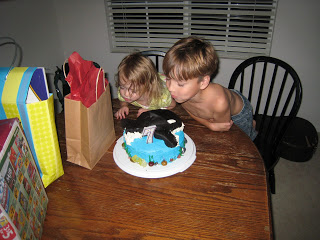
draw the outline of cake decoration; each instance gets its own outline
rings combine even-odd
[[[151,125],[153,126],[145,127],[144,127],[143,131],[142,136],[146,136],[145,135],[147,136],[147,143],[153,143],[153,139],[155,128],[156,130],[156,125]]]
[[[142,113],[136,120],[128,119],[122,119],[121,124],[124,129],[123,136],[124,141],[123,146],[131,161],[139,164],[144,167],[148,166],[152,167],[152,166],[160,164],[164,166],[180,157],[185,151],[185,138],[183,130],[184,129],[184,125],[180,118],[170,110],[154,110]]]

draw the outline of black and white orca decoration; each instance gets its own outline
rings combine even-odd
[[[166,146],[172,148],[178,145],[176,138],[172,132],[173,130],[182,126],[182,121],[176,114],[169,110],[160,109],[158,110],[153,110],[142,113],[136,120],[128,119],[122,119],[121,122],[122,127],[125,128],[126,132],[137,132],[142,133],[144,128],[153,125],[157,125],[154,133],[154,137],[162,140],[165,142]]]

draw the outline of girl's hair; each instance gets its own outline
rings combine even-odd
[[[159,99],[164,88],[164,85],[161,80],[158,72],[152,60],[148,57],[144,56],[139,52],[135,52],[125,57],[121,62],[118,67],[118,71],[116,85],[118,88],[120,85],[120,81],[123,85],[123,83],[130,83],[130,87],[132,91],[135,91],[142,95],[146,94],[150,95],[148,97],[149,104],[153,98]]]
[[[166,54],[163,63],[163,69],[165,76],[171,79],[186,80],[196,78],[202,79],[202,77],[208,75],[210,76],[216,71],[218,63],[218,58],[215,49],[211,43],[203,39],[193,36],[191,36],[180,40],[173,45]]]

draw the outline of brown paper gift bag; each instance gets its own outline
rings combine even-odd
[[[75,51],[69,58],[69,66],[70,70],[66,79],[71,88],[71,93],[64,98],[65,124],[67,155],[67,161],[71,162],[89,169],[92,169],[107,151],[116,139],[114,125],[109,82],[105,79],[103,69],[94,66],[92,61],[85,60]]]
[[[87,108],[79,101],[68,99],[68,96],[65,97],[65,128],[66,134],[67,156],[67,161],[71,162],[89,169],[92,169],[107,151],[108,149],[116,139],[115,134],[112,109],[110,90],[109,84],[108,83],[106,90],[94,104]]]

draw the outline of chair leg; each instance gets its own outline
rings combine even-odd
[[[268,171],[268,175],[269,179],[268,178],[269,182],[270,190],[272,194],[275,194],[275,180],[274,169],[272,169]]]

